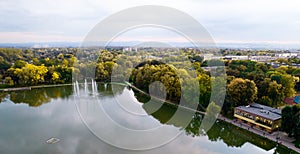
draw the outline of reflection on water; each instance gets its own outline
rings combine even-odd
[[[99,96],[98,99],[110,116],[119,124],[130,128],[141,129],[164,126],[170,130],[178,130],[184,131],[180,136],[163,146],[153,149],[145,151],[137,151],[123,150],[107,144],[96,137],[83,123],[77,111],[73,96],[73,87],[69,86],[50,88],[34,89],[30,91],[21,91],[6,93],[0,93],[0,99],[3,101],[0,104],[0,153],[76,153],[80,154],[85,153],[117,154],[138,153],[136,154],[176,153],[180,154],[185,153],[250,153],[274,153],[275,150],[280,153],[289,153],[282,147],[276,147],[275,142],[270,142],[264,139],[232,125],[219,121],[206,133],[200,131],[199,127],[201,123],[202,115],[196,113],[189,125],[185,128],[180,119],[170,121],[177,109],[176,107],[169,105],[162,105],[157,111],[153,112],[153,106],[138,102],[146,102],[151,99],[123,86],[118,86],[114,97],[111,85],[98,85]],[[124,111],[127,108],[136,109],[138,113],[143,114],[143,117],[136,117]],[[50,145],[46,143],[46,140],[52,137],[56,137],[62,140],[56,144]],[[120,134],[115,134],[114,138],[118,141]],[[94,107],[94,116],[97,116],[97,108]],[[93,107],[88,99],[84,102]],[[123,102],[116,102],[115,96],[118,100],[127,100]],[[112,130],[101,129],[104,133]],[[5,101],[9,94],[11,100]],[[129,138],[127,142],[136,142]],[[101,123],[102,127],[104,127],[106,123]],[[137,99],[131,99],[133,95]],[[147,115],[147,113],[152,113],[151,115]]]
[[[23,103],[27,104],[32,107],[37,107],[42,105],[51,101],[51,99],[59,99],[57,98],[65,99],[69,98],[71,96],[72,92],[71,86],[65,86],[61,87],[53,87],[36,89],[21,91],[12,92],[8,93],[4,93],[0,95],[0,96],[2,99],[6,97],[9,93],[10,99],[11,101],[17,104],[22,103]]]
[[[274,142],[269,142],[263,138],[256,135],[254,135],[248,132],[233,125],[218,120],[213,126],[207,133],[204,132],[199,129],[200,127],[203,116],[199,113],[195,113],[192,120],[191,121],[187,127],[182,127],[184,126],[180,124],[180,120],[175,122],[176,123],[169,123],[169,121],[168,121],[173,115],[177,108],[171,105],[165,104],[156,112],[151,115],[155,117],[155,118],[159,120],[162,124],[171,124],[177,127],[180,127],[185,130],[185,134],[189,136],[195,137],[200,136],[207,136],[210,141],[215,142],[222,140],[227,146],[232,147],[241,147],[246,143],[248,142],[258,146],[268,151],[272,149],[276,146]],[[144,109],[147,111],[148,106],[144,105]],[[136,94],[136,96],[141,97],[142,97],[142,94]],[[144,101],[147,101],[147,96],[143,96],[145,98]]]

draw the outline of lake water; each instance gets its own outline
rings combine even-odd
[[[0,154],[14,153],[12,154],[20,153],[24,154],[41,153],[57,154],[64,153],[73,153],[82,154],[86,153],[117,154],[141,154],[158,154],[162,153],[183,154],[197,154],[202,153],[209,154],[222,153],[239,154],[268,153],[272,154],[276,151],[279,153],[289,153],[284,147],[278,146],[272,142],[229,124],[220,121],[215,123],[211,129],[206,133],[199,130],[202,115],[194,114],[190,124],[186,127],[180,118],[172,120],[177,111],[176,107],[168,105],[163,105],[159,103],[140,103],[150,99],[122,85],[98,85],[98,94],[93,94],[91,88],[85,90],[81,84],[79,93],[73,93],[73,86],[33,89],[29,91],[19,91],[0,94],[2,101],[0,104]],[[61,140],[53,145],[45,142],[52,138],[57,138]],[[182,111],[180,112],[189,115],[189,111]]]

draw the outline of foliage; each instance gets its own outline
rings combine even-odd
[[[0,48],[0,81],[4,84],[17,86],[24,85],[51,84],[68,83],[72,82],[72,74],[74,79],[94,78],[98,81],[108,82],[113,78],[128,79],[143,90],[148,91],[148,85],[155,81],[161,81],[165,86],[168,92],[167,98],[175,102],[182,98],[187,102],[199,102],[199,109],[205,109],[209,104],[211,97],[211,89],[215,78],[211,77],[210,72],[202,69],[201,66],[213,66],[226,65],[227,81],[227,89],[228,93],[224,104],[222,108],[223,112],[230,112],[235,105],[247,104],[254,101],[270,106],[277,106],[281,105],[284,98],[293,96],[296,91],[300,91],[300,69],[292,66],[282,66],[278,68],[273,68],[270,64],[246,60],[235,60],[223,61],[218,59],[206,60],[204,61],[202,53],[213,52],[215,50],[181,49],[177,53],[172,49],[164,49],[146,48],[138,52],[126,51],[125,55],[121,48],[113,48],[105,50],[95,48],[93,49],[60,48],[32,49],[18,49]],[[243,51],[235,49],[222,49],[221,52],[224,55],[230,54],[235,55],[274,55],[275,51],[264,50],[252,51]],[[279,59],[275,62],[280,63],[292,64],[300,61],[296,58],[291,58],[289,59]],[[247,81],[241,85],[236,84],[237,89],[230,88],[237,78]],[[195,101],[195,96],[198,89],[200,92],[199,97],[199,101]],[[183,59],[188,59],[192,64],[190,67]],[[196,70],[196,77],[190,74],[191,70]],[[181,90],[189,91],[181,95]],[[257,98],[255,95],[256,88],[257,86]],[[194,86],[199,84],[199,88]],[[252,83],[256,83],[254,87]],[[244,84],[249,82],[249,85]]]
[[[48,70],[44,65],[38,66],[36,66],[32,64],[27,64],[23,67],[21,68],[11,68],[7,71],[11,72],[12,76],[14,76],[15,79],[18,79],[17,82],[18,83],[26,85],[37,85],[38,83],[42,83],[44,82],[44,78]]]
[[[257,98],[257,89],[256,84],[252,81],[251,81],[247,79],[237,78],[233,80],[232,80],[228,86],[227,89],[228,93],[230,96],[231,100],[234,104],[234,106],[248,105],[249,104],[253,103]]]
[[[264,81],[260,82],[258,85],[258,102],[265,105],[270,106],[279,106],[284,98],[284,89],[282,85],[277,83],[276,81],[273,81],[269,78],[265,78]]]
[[[268,76],[274,81],[275,81],[279,84],[281,84],[283,89],[283,93],[285,97],[290,97],[294,95],[296,93],[294,88],[296,83],[296,82],[300,79],[288,74],[284,74],[283,72],[274,71],[270,71],[266,73],[268,74]]]
[[[296,105],[292,106],[286,106],[282,111],[282,124],[281,129],[286,132],[290,136],[300,137],[300,107],[299,105]]]
[[[181,97],[181,89],[180,80],[175,71],[174,67],[165,64],[161,65],[153,65],[145,64],[144,66],[140,67],[138,67],[136,71],[133,72],[136,74],[133,74],[134,78],[133,79],[133,83],[139,88],[147,91],[147,93],[149,89],[148,89],[150,84],[155,81],[159,81],[164,84],[165,87],[167,92],[167,99],[173,101],[179,102],[179,101]]]

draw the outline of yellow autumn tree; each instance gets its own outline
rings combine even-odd
[[[53,72],[52,76],[52,80],[55,84],[58,80],[59,82],[60,76],[58,72],[57,72]]]
[[[44,65],[38,66],[36,66],[32,64],[26,64],[24,67],[20,68],[18,68],[14,69],[14,75],[16,75],[21,82],[26,85],[36,85],[38,83],[44,82],[44,78],[48,70]]]

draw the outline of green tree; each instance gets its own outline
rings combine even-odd
[[[298,79],[293,76],[288,74],[284,74],[276,71],[269,71],[267,74],[269,75],[271,79],[275,81],[279,84],[281,84],[283,88],[283,92],[285,97],[290,97],[294,95],[296,93],[294,88]]]
[[[5,83],[12,86],[13,84],[14,86],[14,83],[11,77],[5,77]]]
[[[176,72],[177,72],[177,69],[173,66],[171,65],[161,64],[154,62],[148,62],[152,65],[150,65],[146,63],[143,65],[141,65],[133,71],[133,75],[134,77],[132,78],[133,82],[137,87],[146,91],[147,93],[150,84],[155,81],[159,81],[163,83],[166,88],[167,94],[167,99],[178,103],[181,97],[181,88],[180,79]],[[182,72],[183,77],[186,72],[181,70],[180,72],[180,69],[178,73]]]
[[[208,105],[210,100],[211,92],[211,85],[212,81],[210,77],[206,74],[200,74],[202,75],[198,75],[199,86],[200,94],[200,98],[199,102],[205,109]]]
[[[71,83],[72,79],[72,72],[75,70],[74,67],[61,66],[59,65],[57,66],[56,66],[54,71],[55,71],[60,75],[60,79],[63,81],[65,82],[63,83]]]
[[[22,60],[19,60],[15,62],[13,67],[15,68],[19,68],[26,67],[24,66],[28,63]]]
[[[208,106],[206,111],[206,115],[210,121],[215,121],[217,117],[221,110],[221,107],[214,102],[211,102]]]
[[[283,108],[282,113],[282,122],[281,126],[282,130],[286,132],[290,136],[299,136],[300,131],[299,133],[300,119],[299,120],[300,112],[300,107],[299,105],[296,105],[292,106],[287,106]]]
[[[0,57],[0,73],[3,74],[7,71],[6,70],[10,68],[11,66],[12,65],[1,56]]]
[[[280,105],[284,98],[284,90],[282,85],[277,83],[276,81],[273,81],[269,78],[265,78],[263,81],[258,84],[257,83],[258,89],[258,102],[265,105],[269,106],[273,106],[275,107],[279,105]]]
[[[231,100],[235,106],[247,105],[252,103],[256,100],[257,96],[257,88],[255,83],[254,82],[247,79],[235,78],[237,79],[232,80],[228,86],[227,89],[228,93],[230,96]]]

